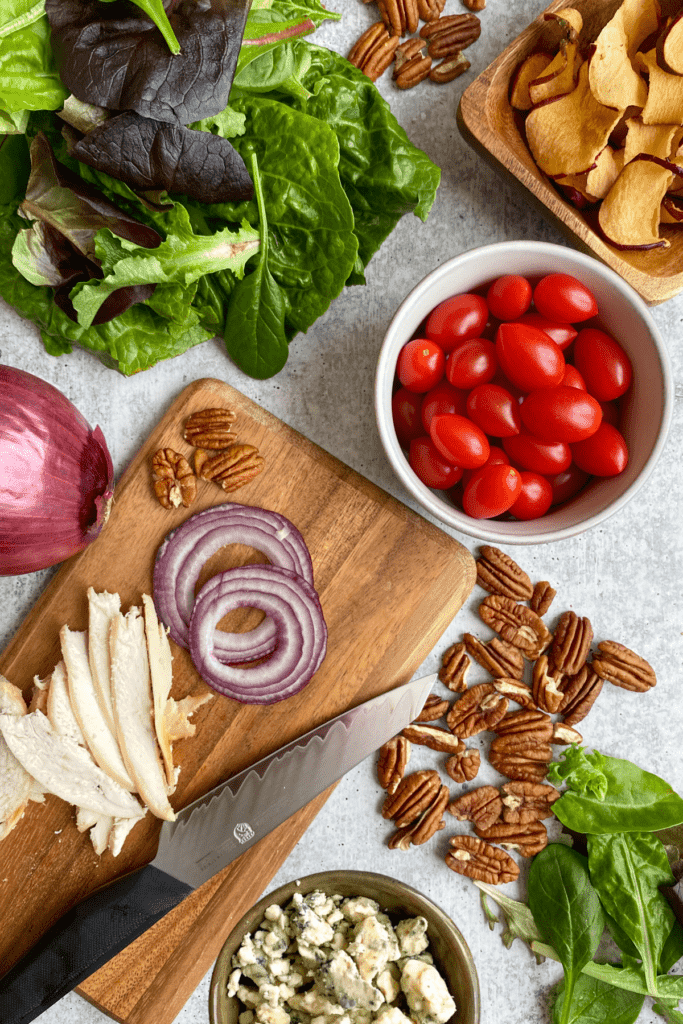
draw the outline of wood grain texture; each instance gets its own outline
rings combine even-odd
[[[555,1],[515,39],[470,85],[463,94],[457,112],[458,127],[467,142],[514,186],[523,191],[524,199],[550,220],[577,249],[598,258],[621,276],[651,305],[666,301],[683,290],[683,231],[663,225],[660,234],[671,242],[670,248],[644,251],[620,251],[606,243],[598,231],[596,209],[581,211],[565,200],[536,165],[526,144],[521,120],[509,104],[511,81],[517,67],[532,52],[552,48],[554,26],[544,20],[544,14],[568,6],[566,0]],[[577,0],[570,4],[581,12],[585,23],[580,40],[593,40],[619,6],[621,0]]]
[[[197,734],[174,745],[174,760],[182,769],[173,804],[179,809],[229,776],[347,708],[408,680],[436,643],[473,588],[476,572],[472,557],[462,545],[221,381],[205,378],[184,389],[120,479],[109,523],[95,544],[63,564],[0,658],[0,671],[28,693],[34,675],[47,676],[60,658],[58,632],[64,622],[79,630],[87,627],[87,586],[120,593],[124,609],[151,591],[154,556],[165,535],[194,512],[226,500],[222,489],[201,481],[193,509],[165,511],[151,490],[150,459],[158,447],[170,447],[191,457],[193,449],[182,438],[182,424],[193,411],[216,406],[236,409],[238,440],[256,445],[266,460],[266,471],[230,498],[282,512],[300,528],[312,553],[316,584],[329,630],[328,656],[306,689],[278,705],[248,706],[217,696],[196,713]],[[321,795],[204,886],[81,986],[78,991],[116,1019],[131,1024],[169,1024],[212,963],[232,926],[268,884],[326,798]],[[44,805],[31,804],[20,824],[0,846],[0,972],[10,967],[67,908],[95,889],[153,859],[161,823],[148,816],[135,827],[118,858],[95,856],[88,837],[77,832],[71,807],[50,795]],[[174,646],[174,697],[207,692],[185,651]],[[202,577],[258,557],[252,550],[231,545],[210,560]],[[226,628],[237,628],[238,622],[225,619]],[[238,621],[246,627],[252,611]]]

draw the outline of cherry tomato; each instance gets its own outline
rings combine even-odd
[[[521,474],[509,465],[496,464],[483,467],[475,472],[464,489],[462,502],[465,513],[473,518],[491,518],[508,510],[513,505],[521,490]]]
[[[562,385],[571,387],[585,391],[587,390],[585,382],[582,376],[576,368],[572,364],[567,364],[565,368],[565,373],[560,385]]]
[[[397,362],[397,375],[402,385],[409,390],[419,393],[427,392],[440,381],[444,374],[445,366],[445,355],[443,350],[432,341],[425,339],[412,339],[400,351]]]
[[[434,489],[447,489],[458,482],[463,473],[462,469],[445,460],[429,437],[423,436],[411,441],[409,453],[409,464],[420,480],[427,486]]]
[[[563,385],[552,388],[544,388],[534,391],[527,395],[521,406],[521,418],[524,425],[534,436],[544,441],[563,441],[569,443],[581,441],[595,433],[602,421],[602,411],[598,402],[590,394],[577,388]]]
[[[422,400],[421,413],[421,422],[424,428],[424,432],[428,433],[432,415],[439,413],[457,413],[461,415],[466,415],[466,400],[467,396],[465,392],[453,387],[447,380],[443,380],[428,392]]]
[[[434,308],[427,319],[425,332],[427,337],[440,345],[444,351],[449,352],[462,341],[479,337],[487,322],[488,316],[488,308],[484,299],[480,295],[466,293],[451,297]]]
[[[583,488],[589,478],[589,475],[572,463],[567,469],[553,476],[547,478],[552,490],[552,505],[557,505],[571,498]]]
[[[468,416],[488,435],[496,437],[510,436],[519,433],[521,428],[520,409],[517,399],[507,390],[502,386],[492,383],[484,383],[474,388],[468,395],[466,405]]]
[[[534,312],[529,312],[520,317],[517,322],[533,326],[543,331],[550,336],[553,341],[563,350],[569,346],[577,334],[576,330],[571,324],[554,322]]]
[[[568,444],[560,441],[554,442],[544,442],[525,432],[503,439],[502,444],[512,463],[522,468],[546,475],[553,475],[559,473],[568,468],[572,460],[572,452]]]
[[[401,446],[407,448],[412,440],[423,433],[420,413],[423,400],[421,396],[404,388],[399,388],[392,397],[392,406],[393,422],[397,437]]]
[[[572,444],[571,449],[573,458],[576,465],[587,473],[598,476],[605,477],[617,475],[625,469],[628,461],[628,449],[625,440],[617,428],[609,424],[602,423],[596,432],[585,440]]]
[[[516,500],[509,510],[511,514],[520,520],[530,520],[538,518],[544,515],[550,507],[552,502],[553,492],[551,485],[543,475],[529,471],[522,471],[520,475],[521,479],[521,490]]]
[[[548,274],[539,281],[534,290],[533,297],[537,312],[551,320],[563,323],[574,323],[586,320],[598,313],[597,303],[591,291],[575,277],[561,273]]]
[[[485,434],[479,427],[466,417],[456,414],[437,414],[432,417],[430,428],[430,435],[437,448],[447,460],[464,469],[477,468],[485,463],[490,453],[490,446]]]
[[[561,349],[542,331],[531,326],[515,323],[504,323],[499,326],[496,336],[496,352],[500,366],[507,378],[518,387],[527,392],[538,388],[555,386],[559,384],[565,372],[565,360]]]
[[[619,344],[608,334],[600,330],[592,328],[584,328],[579,333],[575,341],[574,358],[577,367],[586,381],[587,390],[600,401],[610,401],[618,398],[626,392],[632,380],[632,368],[629,358]]]
[[[498,367],[496,348],[493,342],[482,338],[466,340],[449,353],[446,368],[446,375],[450,383],[457,388],[468,389],[490,381],[495,374]]]
[[[510,461],[503,449],[490,444],[489,456],[483,466],[496,465],[509,465]],[[478,472],[478,469],[469,469],[463,471],[462,484],[464,487],[469,481],[474,473]]]
[[[602,421],[610,424],[618,428],[619,426],[621,416],[619,406],[616,402],[605,402],[601,401],[600,405],[603,413],[603,417]]]
[[[487,291],[486,299],[488,307],[493,316],[504,321],[514,320],[526,313],[531,304],[532,296],[532,287],[527,279],[518,275],[505,275],[496,279]]]

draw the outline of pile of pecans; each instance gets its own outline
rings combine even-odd
[[[478,39],[482,28],[479,18],[473,13],[442,16],[446,0],[365,0],[365,2],[376,2],[381,18],[367,29],[351,49],[347,59],[374,82],[394,62],[393,80],[399,89],[410,89],[427,78],[436,83],[450,82],[469,69],[470,64],[461,52]],[[462,0],[471,11],[483,9],[486,0]],[[405,35],[411,35],[405,42],[400,41]],[[426,23],[419,29],[420,20]]]
[[[432,693],[417,720],[381,748],[377,768],[379,782],[388,793],[381,814],[398,828],[388,841],[389,848],[405,850],[424,843],[445,827],[444,811],[472,824],[476,835],[454,835],[445,862],[453,871],[490,884],[500,884],[518,877],[519,867],[505,849],[530,858],[549,842],[544,820],[553,815],[552,805],[561,794],[545,781],[555,746],[583,741],[575,726],[587,716],[606,681],[628,690],[644,693],[656,684],[655,672],[645,659],[618,642],[601,640],[594,651],[591,621],[569,610],[561,613],[552,633],[542,618],[548,612],[557,593],[546,580],[534,584],[516,562],[497,547],[483,546],[477,561],[477,583],[489,593],[478,608],[481,620],[499,635],[485,643],[469,633],[445,651],[438,679],[459,697],[453,701]],[[490,765],[509,780],[499,787],[487,785],[468,790],[452,800],[437,770],[422,770],[406,775],[412,743],[447,754],[443,770],[457,783],[471,782],[480,770],[480,750],[466,746],[465,740],[484,731],[495,733],[488,755]],[[490,674],[491,680],[468,687],[466,680],[473,659]],[[432,724],[443,718],[447,728]],[[521,709],[509,711],[510,701]]]
[[[265,460],[253,445],[236,443],[237,437],[233,430],[236,414],[233,410],[213,408],[194,412],[186,420],[183,439],[195,447],[194,473],[186,457],[170,448],[160,448],[152,457],[152,485],[159,503],[166,509],[191,506],[197,496],[197,478],[217,483],[227,492],[232,492],[245,485],[263,470]]]

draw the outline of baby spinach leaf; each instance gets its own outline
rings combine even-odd
[[[251,11],[245,27],[242,45],[238,58],[235,79],[242,74],[252,62],[298,38],[315,30],[315,24],[306,12],[287,18],[278,11],[270,8],[260,8]],[[257,85],[260,77],[257,73],[249,80]],[[267,75],[269,64],[260,65]]]
[[[272,0],[270,6],[273,10],[277,10],[287,18],[298,16],[308,16],[318,26],[325,20],[339,21],[342,17],[341,13],[329,10],[318,0]]]
[[[644,996],[653,994],[641,964],[636,964],[623,967],[610,964],[600,964],[592,962],[584,967],[584,973],[589,976],[613,986]],[[657,994],[661,998],[676,1002],[683,998],[683,976],[677,975],[663,974],[656,977]]]
[[[648,832],[635,833],[589,835],[588,841],[590,877],[605,908],[637,949],[641,958],[649,993],[657,995],[657,976],[664,944],[674,924],[674,914],[657,886],[670,882],[672,877],[668,860],[662,842]]]
[[[180,51],[180,45],[176,37],[163,5],[162,0],[132,0],[130,1],[146,13],[160,31],[171,53],[177,55]],[[114,2],[114,0],[102,0],[102,2]]]
[[[268,226],[266,210],[256,154],[251,153],[251,165],[259,212],[261,243],[257,266],[236,285],[230,299],[224,333],[227,350],[237,365],[252,377],[262,379],[275,375],[284,365],[288,356],[288,346],[284,328],[285,305],[281,290],[268,269]]]
[[[574,986],[567,1024],[634,1024],[643,1006],[644,996],[618,988],[582,973]],[[553,1022],[559,1021],[562,1017],[565,995],[565,986],[564,981],[559,985],[553,1007]]]
[[[565,977],[565,991],[562,1012],[558,1020],[559,1024],[567,1024],[570,1018],[573,989],[583,967],[592,960],[604,930],[604,915],[598,895],[591,883],[585,858],[567,846],[555,843],[548,846],[532,860],[528,882],[528,901],[537,927],[546,940],[552,944],[562,964]]]
[[[640,831],[653,831],[670,827],[683,822],[683,800],[664,780],[629,761],[606,756],[597,751],[587,753],[581,747],[572,747],[564,755],[565,761],[549,773],[549,780],[557,782],[565,780],[570,787],[552,807],[559,820],[569,828],[587,834]]]

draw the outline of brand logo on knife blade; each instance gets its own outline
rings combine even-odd
[[[235,827],[233,834],[240,844],[244,843],[253,838],[255,834],[254,831],[249,824],[245,822],[246,823],[238,823]]]

